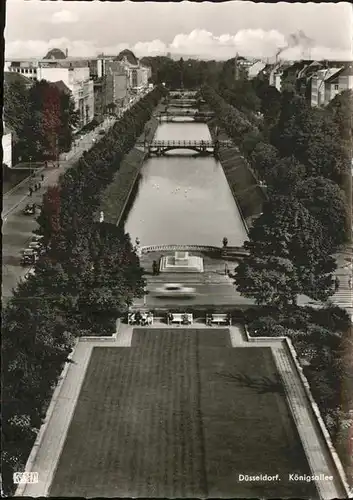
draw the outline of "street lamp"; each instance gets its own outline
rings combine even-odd
[[[29,156],[30,170],[30,185],[32,185],[32,158],[33,157]]]

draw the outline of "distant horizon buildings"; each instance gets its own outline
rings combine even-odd
[[[80,124],[81,128],[93,120],[94,116],[102,116],[106,111],[107,106],[117,107],[122,106],[126,103],[129,93],[138,91],[147,86],[151,73],[151,68],[142,64],[130,50],[123,50],[117,55],[107,55],[101,54],[95,57],[79,57],[69,56],[69,51],[53,48],[42,58],[17,58],[5,59],[4,71],[10,74],[16,74],[32,81],[45,80],[53,83],[62,82],[70,90],[80,117]]]

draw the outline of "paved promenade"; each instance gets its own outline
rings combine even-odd
[[[116,339],[109,341],[92,340],[79,342],[74,352],[72,360],[62,384],[57,390],[54,399],[53,411],[43,426],[41,431],[43,435],[32,464],[27,470],[39,472],[39,483],[27,485],[17,491],[17,496],[47,496],[65,440],[93,348],[97,346],[130,348],[131,342],[133,327],[121,323],[118,330]],[[323,474],[334,477],[332,481],[317,481],[316,486],[322,499],[343,498],[345,494],[322,435],[315,416],[306,396],[304,387],[291,358],[281,339],[273,339],[252,343],[248,342],[242,327],[235,325],[230,328],[231,341],[233,346],[239,348],[262,346],[271,347],[277,367],[284,384],[289,405],[292,411],[312,473],[316,475]],[[152,328],[166,328],[165,324],[156,320]],[[195,323],[189,328],[206,328],[203,323]],[[178,335],[178,326],[171,327]]]

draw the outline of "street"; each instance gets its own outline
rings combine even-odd
[[[32,236],[32,233],[38,226],[35,220],[39,212],[34,216],[25,216],[22,212],[27,203],[41,204],[43,196],[48,186],[56,185],[60,175],[73,165],[79,158],[85,150],[89,150],[94,144],[105,136],[98,132],[103,129],[107,132],[120,117],[138,101],[143,95],[135,97],[133,101],[120,110],[118,117],[108,117],[92,131],[74,141],[71,151],[60,155],[59,168],[51,165],[46,169],[37,169],[34,180],[29,177],[3,195],[2,226],[2,250],[3,254],[2,267],[2,295],[3,305],[8,300],[20,279],[27,273],[30,268],[21,266],[20,262],[22,254]],[[29,196],[29,186],[41,182],[41,188],[37,191],[33,191],[32,196]],[[45,179],[41,179],[42,173]]]
[[[20,278],[24,276],[28,271],[29,267],[21,267],[20,262],[22,253],[32,236],[32,233],[38,226],[35,219],[39,212],[34,216],[25,216],[22,212],[27,203],[41,203],[43,195],[48,187],[56,184],[60,175],[68,169],[82,154],[84,150],[88,150],[94,143],[93,141],[103,137],[97,131],[103,129],[107,131],[113,124],[115,120],[107,119],[95,129],[76,141],[71,151],[61,156],[58,168],[52,166],[37,172],[34,183],[41,182],[41,190],[33,192],[32,196],[29,195],[30,178],[24,181],[3,196],[3,207],[2,218],[3,222],[2,235],[2,249],[3,253],[2,270],[2,292],[3,304],[12,295],[12,291],[15,287]],[[43,182],[40,177],[41,173],[45,176]]]

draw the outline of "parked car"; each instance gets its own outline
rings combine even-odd
[[[23,214],[26,215],[34,215],[36,210],[36,207],[34,203],[32,204],[27,204],[23,211]]]
[[[102,129],[98,131],[98,134],[101,135],[105,135],[105,131],[106,130]]]
[[[153,294],[155,297],[166,298],[164,297],[177,298],[193,298],[196,294],[196,289],[191,287],[186,287],[181,284],[177,283],[170,283],[156,289]]]
[[[31,276],[34,276],[35,275],[35,271],[32,267],[25,275],[21,277],[21,281],[24,282]]]
[[[34,241],[29,244],[29,249],[31,249],[38,253],[38,254],[42,255],[45,253],[45,249],[42,243]]]
[[[34,234],[32,238],[33,243],[34,242],[38,242],[43,240],[44,238],[44,236],[42,235]]]
[[[37,252],[33,249],[32,248],[28,248],[23,251],[23,253],[21,261],[21,265],[25,266],[29,266],[33,265],[37,261],[39,257]]]

